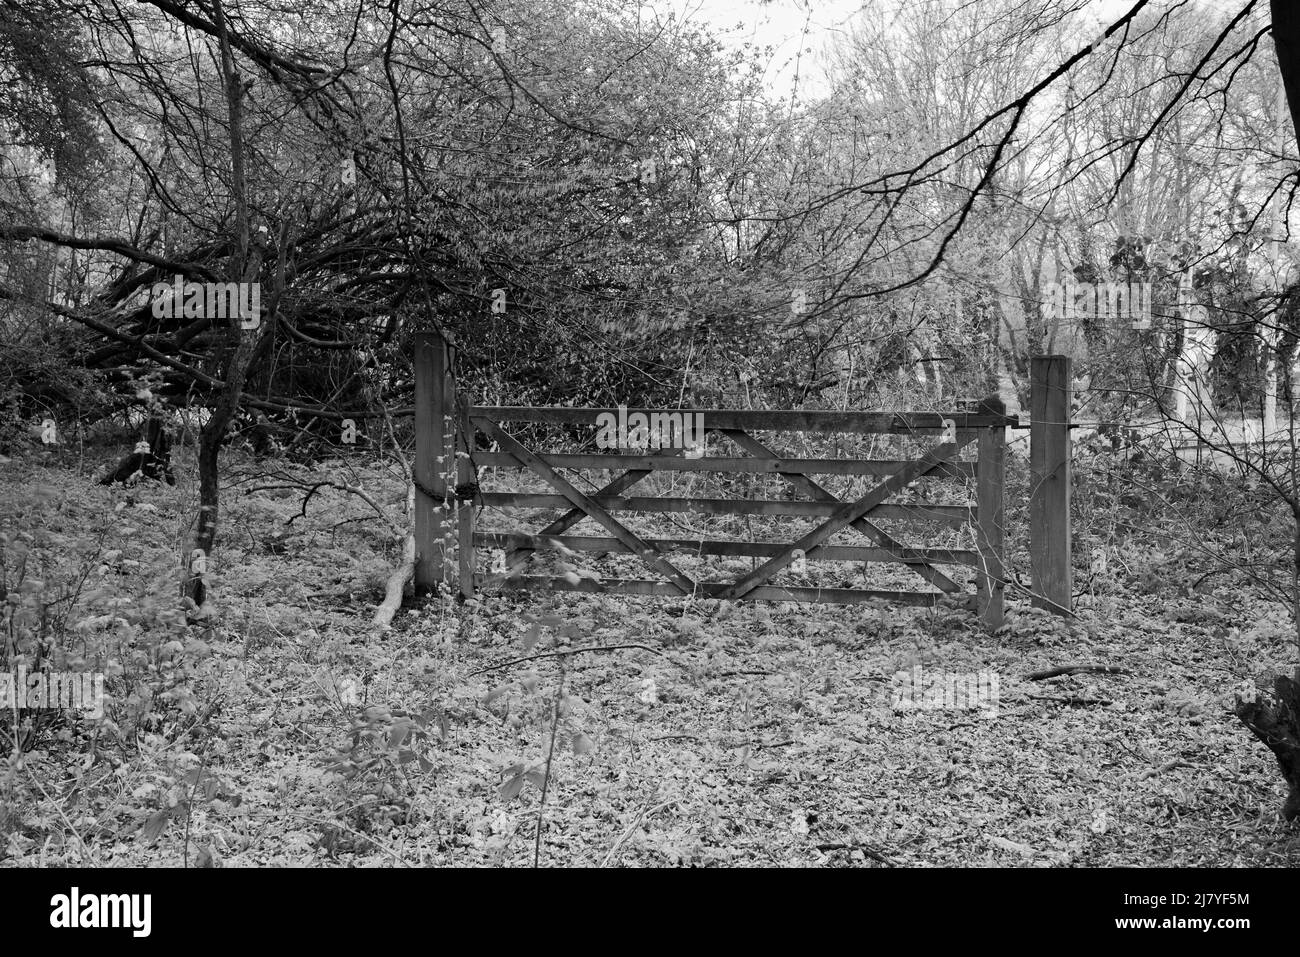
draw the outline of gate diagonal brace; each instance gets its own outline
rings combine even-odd
[[[648,568],[666,577],[684,594],[689,596],[696,591],[696,583],[675,567],[652,546],[643,541],[615,519],[604,509],[578,490],[535,454],[486,417],[473,416],[474,424],[497,441],[502,449],[512,454],[549,483],[563,496],[601,525],[623,544],[629,547]]]
[[[931,584],[945,592],[954,593],[962,591],[961,586],[947,575],[926,561],[908,556],[906,547],[878,526],[862,517],[850,523],[852,527],[861,532],[895,555],[896,559]],[[803,473],[779,472],[780,476],[798,489],[821,501],[841,503],[839,498]],[[780,456],[743,430],[723,429],[721,433],[753,456]]]
[[[715,597],[728,600],[739,599],[792,562],[794,550],[802,550],[805,554],[882,503],[890,496],[951,458],[964,446],[974,441],[975,435],[958,442],[947,442],[937,446],[917,461],[908,463],[857,501],[843,505],[828,520],[783,551],[746,575]]]
[[[619,494],[634,486],[654,471],[649,469],[637,469],[624,472],[594,493],[594,497]],[[574,508],[559,517],[536,534],[538,538],[559,535],[580,522],[585,514],[580,508]],[[523,566],[534,552],[533,548],[524,545],[508,550],[506,558],[508,574]],[[680,456],[682,450],[672,450],[671,454]]]
[[[639,483],[642,479],[651,474],[651,470],[630,470],[618,476],[594,493],[596,497],[607,495],[615,495]],[[580,522],[586,513],[578,508],[574,508],[559,517],[539,531],[536,537],[559,535]],[[508,550],[506,560],[508,573],[512,572],[526,563],[536,549],[526,546],[520,546]]]

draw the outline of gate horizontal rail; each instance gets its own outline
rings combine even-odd
[[[821,545],[807,551],[805,557],[809,561],[860,562],[884,562],[893,563],[908,559],[930,563],[961,564],[978,568],[979,554],[971,550],[934,548],[904,548],[896,551],[875,547]],[[627,553],[631,551],[626,545],[611,538],[584,536],[549,536],[512,533],[476,533],[474,539],[476,544],[505,549],[527,548],[532,549],[560,546],[574,551]],[[768,557],[780,554],[786,546],[776,543],[680,538],[645,538],[645,542],[661,551],[683,551],[702,555]]]
[[[680,456],[631,454],[613,452],[608,454],[557,453],[537,453],[540,459],[555,468],[664,470],[705,472],[830,474],[843,475],[892,475],[908,463],[902,460],[810,459],[709,456],[693,459]],[[975,477],[975,464],[970,462],[941,463],[928,477],[964,480]],[[474,459],[479,466],[512,467],[527,467],[513,455],[503,452],[475,452]],[[474,415],[482,414],[478,408],[471,410]]]
[[[635,408],[474,406],[472,415],[503,421],[561,424],[594,425],[600,415],[630,416],[635,414],[669,416],[704,415],[707,429],[751,429],[767,431],[800,431],[878,434],[939,434],[952,427],[958,430],[980,430],[996,427],[1019,427],[1018,417],[985,412],[919,412],[899,413],[836,411],[671,409],[647,407]]]
[[[767,500],[660,497],[630,497],[594,494],[588,497],[610,511],[657,512],[698,512],[706,514],[765,515],[828,517],[839,507],[837,503],[790,500]],[[914,521],[938,522],[954,527],[972,523],[975,519],[975,509],[969,506],[929,505],[903,505],[881,504],[872,511],[872,517]],[[484,506],[544,508],[567,507],[570,503],[564,496],[545,493],[499,492],[481,492],[480,497]]]
[[[945,600],[953,601],[953,596],[942,592],[920,592],[796,586],[758,586],[746,594],[745,600],[798,601],[838,604],[857,604],[872,600],[912,606],[933,607]],[[598,581],[581,577],[576,583],[565,579],[540,576],[519,576],[500,582],[506,590],[551,590],[605,594],[627,594],[681,598],[680,592],[671,584],[647,579],[606,579]],[[725,598],[724,592],[734,585],[726,582],[697,582],[694,598]],[[492,576],[475,576],[486,581]]]

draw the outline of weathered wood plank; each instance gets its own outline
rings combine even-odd
[[[977,551],[957,549],[899,547],[899,551],[875,547],[822,545],[808,552],[806,557],[809,561],[894,563],[904,559],[946,564],[957,564],[976,567],[980,561]],[[547,533],[532,534],[476,532],[474,541],[483,547],[504,549],[525,548],[532,550],[563,547],[573,551],[627,554],[632,552],[627,546],[613,538],[590,536],[570,536]],[[661,551],[680,551],[700,555],[765,557],[775,555],[785,546],[780,543],[750,542],[702,539],[664,538],[647,538],[642,540]]]
[[[705,428],[710,429],[841,432],[932,435],[945,432],[944,420],[951,420],[959,430],[1018,425],[1018,418],[960,411],[885,413],[797,410],[781,410],[777,411],[628,408],[626,414],[703,414]],[[497,421],[531,422],[596,426],[598,417],[605,414],[620,415],[617,408],[529,407],[474,406],[470,414]]]
[[[474,502],[458,500],[456,506],[458,529],[458,560],[460,591],[463,598],[473,598],[475,558],[473,536]],[[457,423],[456,448],[460,453],[467,453],[473,449],[474,433],[468,414],[469,406],[466,396],[454,394],[456,404],[454,418]],[[458,486],[465,487],[474,481],[474,470],[467,454],[457,455],[456,470]]]
[[[1071,442],[1069,427],[1072,387],[1071,359],[1064,356],[1042,356],[1031,359],[1030,544],[1031,571],[1035,594],[1033,605],[1067,615],[1073,607],[1070,510],[1071,482],[1070,474]]]
[[[758,586],[736,600],[801,601],[841,604],[857,604],[873,600],[914,606],[931,607],[948,597],[942,592],[918,592],[833,588]],[[674,597],[681,597],[674,585],[658,581],[631,579],[606,579],[599,582],[582,578],[575,584],[563,579],[554,579],[541,576],[522,576],[502,581],[491,576],[479,576],[480,582],[486,584],[496,583],[509,590],[532,589]],[[722,598],[725,590],[731,587],[731,583],[696,583],[695,598]]]
[[[452,387],[450,379],[450,356],[441,336],[435,333],[416,334],[414,347],[416,452],[413,467],[416,488],[414,510],[416,557],[414,583],[417,595],[435,591],[444,574],[444,563],[450,552],[450,509],[447,499],[446,477],[449,471],[449,444],[446,418]]]
[[[535,453],[552,468],[598,469],[670,470],[700,472],[863,475],[884,476],[893,474],[906,463],[900,460],[806,459],[788,459],[770,456],[740,457],[707,456],[696,459],[664,454],[628,455],[618,453],[598,454],[568,453]],[[932,477],[965,480],[975,477],[975,466],[973,462],[945,463],[933,471]],[[524,464],[506,452],[477,452],[474,459],[481,466],[525,468]]]
[[[696,512],[705,514],[772,515],[823,517],[834,514],[839,505],[829,501],[811,502],[804,501],[660,497],[627,497],[595,494],[590,496],[593,501],[610,511],[659,512]],[[881,504],[871,511],[872,518],[911,521],[930,521],[958,527],[973,523],[976,511],[968,506],[932,505],[901,505]],[[499,508],[508,507],[531,508],[568,508],[571,502],[562,495],[546,493],[503,492],[484,492],[481,497],[485,506]]]
[[[1004,497],[1005,430],[1000,428],[984,430],[979,439],[979,471],[977,483],[977,510],[976,533],[977,547],[980,554],[980,565],[977,571],[977,600],[981,619],[987,628],[994,630],[1002,626],[1004,615],[1005,572],[1004,565]]]

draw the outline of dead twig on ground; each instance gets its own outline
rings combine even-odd
[[[1055,677],[1080,673],[1093,673],[1126,675],[1130,672],[1117,666],[1079,663],[1060,666],[1037,671],[1027,675],[1026,680],[1032,681],[1043,680]]]
[[[898,863],[869,844],[861,843],[833,843],[817,845],[817,850],[824,852],[843,850],[849,851],[858,850],[871,859],[890,867],[897,867]]]
[[[652,807],[648,803],[642,807],[626,830],[618,838],[599,866],[603,868],[609,866],[618,852],[631,836],[643,819],[678,802],[676,798]]]
[[[519,664],[546,658],[561,657],[587,652],[612,651],[626,649],[639,649],[648,651],[661,656],[665,656],[663,651],[644,644],[634,643],[590,646],[541,652],[492,665],[471,672],[465,677],[471,677]]]
[[[1093,705],[1102,706],[1107,706],[1113,704],[1113,700],[1107,699],[1084,697],[1061,697],[1031,695],[1027,696],[1032,699],[1046,701],[1063,704],[1071,706],[1089,706]]]
[[[349,833],[355,837],[365,841],[377,849],[387,854],[400,865],[406,867],[411,865],[398,852],[371,836],[359,832],[341,821],[335,820],[326,820],[292,811],[285,811],[290,816],[313,823],[323,828],[336,828]]]
[[[1136,780],[1143,781],[1175,769],[1182,768],[1190,768],[1195,766],[1187,762],[1179,760],[1173,760],[1165,763],[1156,768],[1149,768],[1141,773]]]

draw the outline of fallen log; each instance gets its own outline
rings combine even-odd
[[[414,535],[408,535],[405,542],[403,558],[401,563],[392,573],[387,581],[385,598],[376,609],[372,621],[373,627],[380,629],[388,627],[396,613],[400,609],[405,585],[413,576],[416,556]]]
[[[99,479],[99,485],[132,484],[139,478],[150,479],[175,485],[175,479],[171,469],[171,439],[162,421],[153,417],[147,423],[141,438],[132,451],[121,459],[115,468]]]

